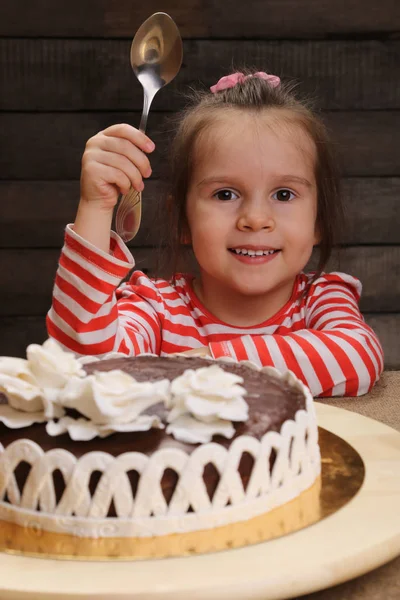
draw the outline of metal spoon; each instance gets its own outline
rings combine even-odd
[[[132,68],[143,88],[144,94],[143,110],[139,127],[141,131],[145,132],[150,106],[156,93],[176,76],[181,67],[183,52],[181,36],[175,23],[169,15],[165,13],[159,12],[152,15],[141,25],[136,34],[131,45],[130,58]],[[121,196],[116,215],[116,231],[124,241],[129,241],[137,234],[141,219],[141,193],[132,188],[128,194]]]

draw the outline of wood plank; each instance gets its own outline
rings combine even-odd
[[[153,106],[156,110],[175,110],[185,104],[183,93],[191,86],[211,86],[223,75],[232,70],[232,65],[255,65],[288,79],[294,79],[300,83],[298,90],[305,95],[315,97],[320,108],[337,110],[400,109],[400,89],[398,85],[400,78],[400,41],[355,40],[317,41],[303,41],[191,40],[184,43],[184,63],[179,75],[169,88],[156,96]],[[130,40],[18,39],[0,39],[0,110],[22,111],[129,110],[140,110],[142,103],[142,88],[133,75],[129,61]]]
[[[0,195],[2,206],[0,218],[0,248],[41,247],[52,247],[59,248],[62,244],[65,225],[74,220],[79,198],[79,181],[0,181]],[[363,244],[400,244],[400,229],[398,225],[398,215],[400,204],[400,178],[349,178],[343,180],[343,192],[347,215],[347,227],[343,234],[343,242],[350,245]],[[158,241],[158,230],[155,226],[163,196],[163,186],[160,180],[151,180],[147,182],[143,198],[143,221],[137,237],[129,244],[134,247],[154,246]]]
[[[4,249],[0,251],[0,262],[2,266],[2,276],[0,282],[0,316],[44,315],[50,306],[51,294],[59,253],[57,249],[22,249],[18,250]],[[354,246],[343,251],[339,260],[335,256],[329,263],[327,271],[340,270],[358,277],[363,283],[363,294],[361,302],[361,310],[368,312],[395,312],[399,311],[400,285],[400,246]],[[153,273],[159,253],[157,249],[139,248],[134,251],[137,268]],[[313,268],[315,264],[314,259],[309,266]]]
[[[26,358],[26,349],[29,344],[34,343],[40,344],[47,339],[47,335],[45,322],[45,318],[36,316],[32,317],[14,317],[12,318],[4,317],[0,319],[0,356],[14,356]]]
[[[337,145],[337,150],[341,159],[342,172],[347,176],[392,176],[400,174],[400,155],[396,138],[393,132],[400,131],[400,112],[385,111],[367,112],[338,112],[325,113],[325,119]]]
[[[399,212],[400,206],[400,178],[367,178],[347,178],[343,180],[342,189],[346,212],[346,225],[342,238],[344,243],[353,245],[360,244],[400,244]]]
[[[45,318],[41,316],[27,316],[25,317],[15,317],[11,318],[5,317],[0,320],[0,355],[17,356],[25,358],[27,345],[33,343],[42,343],[47,337],[45,322]],[[385,369],[400,369],[400,357],[398,337],[398,333],[400,330],[400,313],[388,314],[373,314],[367,313],[364,315],[367,322],[374,330],[377,334],[383,346],[385,355]]]
[[[400,19],[397,0],[336,0],[333,6],[331,0],[292,0],[278,1],[252,0],[243,4],[235,0],[224,0],[223,4],[218,0],[163,0],[149,0],[145,3],[133,3],[129,0],[84,0],[69,0],[68,4],[59,0],[54,0],[49,7],[48,0],[3,0],[0,4],[0,35],[27,37],[33,36],[60,37],[132,37],[141,22],[154,12],[161,10],[170,14],[176,21],[184,37],[249,38],[318,38],[336,35],[390,33],[400,30]]]
[[[111,124],[125,122],[138,125],[141,116],[138,112],[116,113],[91,112],[85,113],[0,113],[0,147],[5,149],[0,155],[0,178],[4,180],[10,179],[27,180],[79,179],[81,158],[87,139]],[[400,111],[362,111],[346,112],[339,111],[325,113],[326,120],[333,133],[340,155],[344,176],[393,176],[400,175],[400,155],[397,138],[394,133],[400,131]],[[159,177],[161,173],[160,164],[167,151],[167,142],[171,135],[172,123],[166,118],[172,114],[154,112],[149,119],[149,135],[153,137],[157,147],[152,159],[154,177]]]

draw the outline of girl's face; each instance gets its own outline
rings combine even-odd
[[[317,192],[314,172],[315,150],[313,142],[298,124],[282,119],[277,111],[255,116],[239,111],[224,114],[202,137],[196,149],[194,169],[187,197],[187,214],[193,250],[199,265],[201,278],[195,289],[207,307],[222,319],[240,307],[245,311],[253,305],[266,307],[253,321],[265,320],[277,312],[290,298],[295,278],[303,269],[310,258],[314,244],[319,241],[316,230]],[[224,306],[229,307],[224,315]]]

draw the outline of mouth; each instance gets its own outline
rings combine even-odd
[[[245,256],[250,258],[254,257],[269,256],[280,252],[280,249],[266,248],[227,248],[232,253],[241,256]]]

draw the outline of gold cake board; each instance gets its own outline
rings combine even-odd
[[[81,538],[66,534],[62,534],[33,529],[6,522],[0,520],[0,551],[44,558],[60,558],[72,560],[124,560],[165,558],[198,554],[242,547],[288,534],[317,522],[321,515],[319,496],[321,487],[321,481],[319,476],[317,481],[297,498],[271,511],[249,520],[207,530],[151,537],[135,538],[103,538],[99,539]]]
[[[400,434],[385,425],[345,410],[319,404],[317,408],[319,425],[347,441],[360,455],[365,465],[366,476],[360,491],[344,507],[315,524],[292,534],[241,549],[193,557],[133,562],[83,562],[40,559],[4,554],[0,554],[0,600],[51,599],[107,599],[186,600],[190,598],[197,600],[261,600],[291,598],[339,583],[361,574],[390,560],[400,553]]]

